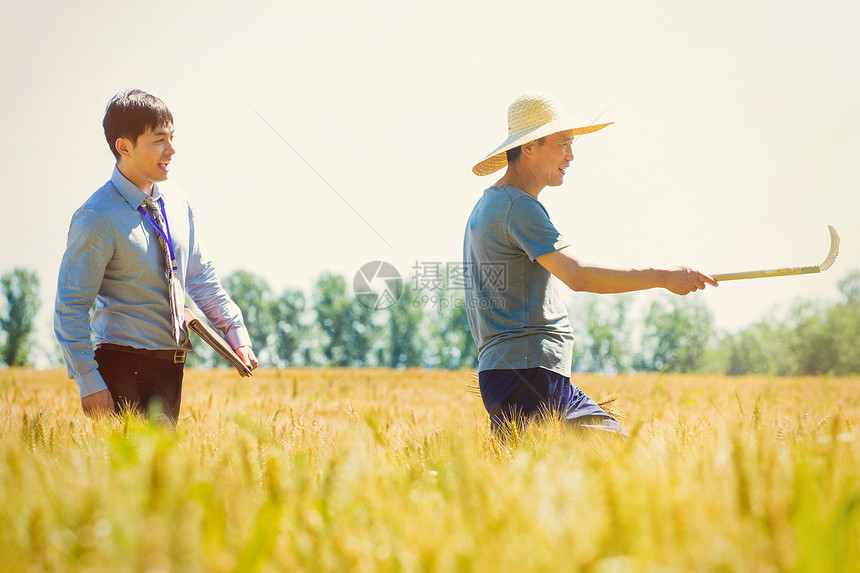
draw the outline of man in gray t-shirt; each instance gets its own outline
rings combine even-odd
[[[508,109],[508,139],[472,169],[478,175],[488,175],[508,166],[502,178],[484,192],[469,217],[464,237],[464,260],[467,280],[466,305],[469,324],[478,349],[480,390],[494,428],[499,432],[512,417],[529,417],[548,410],[581,426],[624,432],[620,425],[570,382],[573,335],[567,313],[552,280],[553,274],[572,290],[599,293],[618,293],[661,287],[681,296],[717,283],[713,278],[686,267],[671,269],[619,269],[584,263],[574,257],[570,245],[555,227],[537,195],[547,186],[559,186],[572,159],[571,146],[574,136],[597,131],[611,124],[585,126],[570,117],[554,97],[540,93],[527,93],[516,100]]]

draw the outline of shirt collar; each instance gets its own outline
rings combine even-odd
[[[501,191],[510,190],[517,195],[525,195],[534,199],[537,200],[537,198],[509,183],[506,183],[499,186],[492,186],[488,189],[493,189]]]
[[[135,210],[143,204],[144,200],[148,197],[147,194],[127,179],[115,165],[111,178],[111,182],[116,189],[120,194]],[[153,201],[157,201],[162,196],[157,184],[154,184],[152,197]]]

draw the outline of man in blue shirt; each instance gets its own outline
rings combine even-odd
[[[109,182],[96,191],[72,217],[65,252],[60,267],[53,325],[66,361],[68,375],[78,384],[83,412],[89,414],[116,411],[123,405],[145,412],[158,409],[174,424],[179,412],[185,353],[191,346],[182,318],[186,292],[217,329],[221,331],[248,368],[256,368],[257,362],[240,310],[223,289],[212,262],[203,251],[196,231],[194,214],[182,189],[166,182],[174,151],[173,117],[163,101],[137,89],[117,94],[108,104],[103,123],[106,140],[117,161]],[[95,338],[95,352],[90,343],[90,326]],[[89,314],[95,300],[91,324]]]
[[[508,166],[502,178],[484,192],[469,217],[464,237],[464,262],[467,275],[466,306],[470,328],[479,350],[479,387],[494,430],[498,432],[513,418],[528,418],[548,411],[576,425],[627,434],[616,421],[570,382],[573,334],[566,309],[550,277],[555,276],[572,290],[596,293],[619,293],[661,287],[681,296],[717,283],[713,278],[686,267],[671,269],[618,269],[583,262],[572,254],[572,247],[556,229],[537,195],[547,186],[561,186],[567,168],[573,160],[571,145],[575,136],[597,131],[611,124],[585,125],[571,118],[555,98],[543,93],[526,93],[508,107],[508,139],[472,169],[476,175],[488,175]]]

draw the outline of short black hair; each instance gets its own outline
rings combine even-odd
[[[506,151],[506,155],[507,163],[510,164],[514,163],[522,154],[522,146],[517,146],[513,148]],[[546,140],[546,136],[537,139],[539,145],[544,145]]]
[[[507,163],[510,164],[514,163],[521,156],[522,152],[522,146],[517,146],[513,148],[506,151],[506,155]]]
[[[139,89],[131,89],[116,94],[108,103],[103,121],[104,132],[109,147],[117,160],[121,157],[115,146],[116,140],[120,138],[126,138],[136,143],[139,136],[149,129],[155,129],[161,126],[173,123],[173,116],[163,101],[158,98]]]

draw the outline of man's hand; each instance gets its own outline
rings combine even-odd
[[[705,289],[706,283],[716,287],[719,283],[712,277],[687,267],[678,267],[667,271],[665,277],[663,287],[673,293],[679,295],[686,295],[697,290]]]
[[[87,416],[96,417],[113,412],[115,405],[110,391],[107,389],[81,398],[81,402],[83,411]]]
[[[252,347],[248,346],[241,346],[236,349],[236,353],[245,365],[252,370],[256,369],[258,365],[258,362]]]

